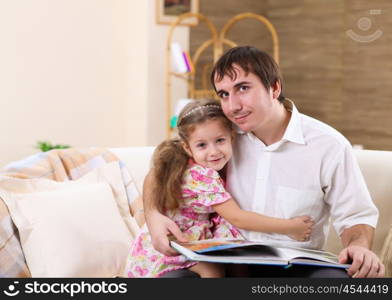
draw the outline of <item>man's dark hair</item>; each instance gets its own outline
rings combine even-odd
[[[264,87],[268,90],[276,84],[276,82],[279,82],[281,86],[281,92],[277,99],[282,103],[285,98],[283,92],[283,79],[278,65],[270,55],[263,51],[251,46],[239,46],[230,49],[221,56],[214,66],[212,71],[210,81],[216,92],[215,80],[219,81],[223,79],[223,77],[227,75],[233,80],[236,78],[237,74],[233,65],[237,65],[243,69],[246,74],[250,72],[256,75],[260,80]]]

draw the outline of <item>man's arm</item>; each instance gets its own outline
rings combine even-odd
[[[370,250],[372,245],[374,233],[374,229],[378,216],[378,211],[371,198],[357,160],[353,152],[351,145],[347,143],[341,152],[337,152],[336,157],[327,162],[329,168],[326,174],[325,180],[327,188],[327,192],[325,200],[330,206],[331,215],[334,220],[334,227],[339,231],[342,244],[344,248],[339,255],[339,261],[342,263],[351,263],[351,267],[348,270],[348,275],[355,277],[381,277],[385,274],[385,269],[376,254]]]
[[[368,225],[360,224],[345,229],[340,236],[344,249],[340,252],[339,257],[340,264],[341,263],[353,262],[351,266],[348,270],[348,275],[359,278],[368,277],[383,277],[385,274],[385,268],[375,253],[370,250],[372,245],[374,233],[374,228]]]
[[[172,255],[178,255],[178,253],[170,247],[169,242],[168,235],[172,234],[180,241],[187,241],[174,221],[159,212],[155,205],[153,200],[155,196],[154,192],[155,188],[154,187],[156,183],[153,174],[153,169],[151,169],[146,176],[143,185],[143,202],[146,222],[151,236],[153,247],[158,251],[165,255],[171,256]]]

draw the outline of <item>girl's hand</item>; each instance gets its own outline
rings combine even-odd
[[[309,240],[312,229],[314,222],[311,217],[307,216],[298,216],[300,217],[295,217],[290,219],[289,222],[291,223],[289,237],[299,241],[305,241]]]
[[[157,211],[151,211],[146,217],[147,225],[151,236],[153,247],[158,251],[167,256],[173,256],[180,254],[170,246],[168,235],[173,235],[178,241],[183,242],[187,241],[185,236],[180,230],[176,223],[169,218],[162,214]]]

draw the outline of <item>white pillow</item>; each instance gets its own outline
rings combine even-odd
[[[93,176],[89,173],[84,177],[76,181],[56,182],[45,179],[19,180],[19,185],[24,186],[23,193],[18,193],[4,190],[0,191],[0,195],[5,201],[10,211],[11,216],[19,231],[23,251],[32,277],[111,277],[123,275],[126,259],[130,249],[132,237],[130,232],[121,216],[110,185],[99,176]],[[98,173],[103,171],[97,169],[92,172]],[[11,184],[15,189],[15,181]],[[111,168],[105,165],[106,170]]]
[[[93,170],[77,180],[77,182],[107,182],[111,186],[113,194],[117,204],[118,208],[123,219],[131,233],[133,238],[137,236],[140,230],[140,228],[135,219],[130,212],[130,207],[128,203],[127,193],[132,185],[128,183],[133,183],[133,179],[130,177],[124,179],[118,160],[104,165]],[[125,189],[124,182],[125,179],[128,185],[128,191]]]

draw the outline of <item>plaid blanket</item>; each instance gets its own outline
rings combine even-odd
[[[71,149],[52,150],[48,152],[39,153],[29,157],[21,161],[14,162],[6,166],[0,175],[5,176],[10,176],[23,179],[28,178],[45,178],[57,181],[75,180],[81,177],[90,171],[109,162],[118,161],[120,166],[124,185],[127,193],[128,201],[130,205],[140,195],[131,176],[123,163],[118,159],[116,155],[104,148],[69,148]],[[0,277],[31,277],[23,253],[19,239],[17,229],[13,223],[5,203],[1,199],[0,204]],[[134,236],[137,233],[133,232]]]

